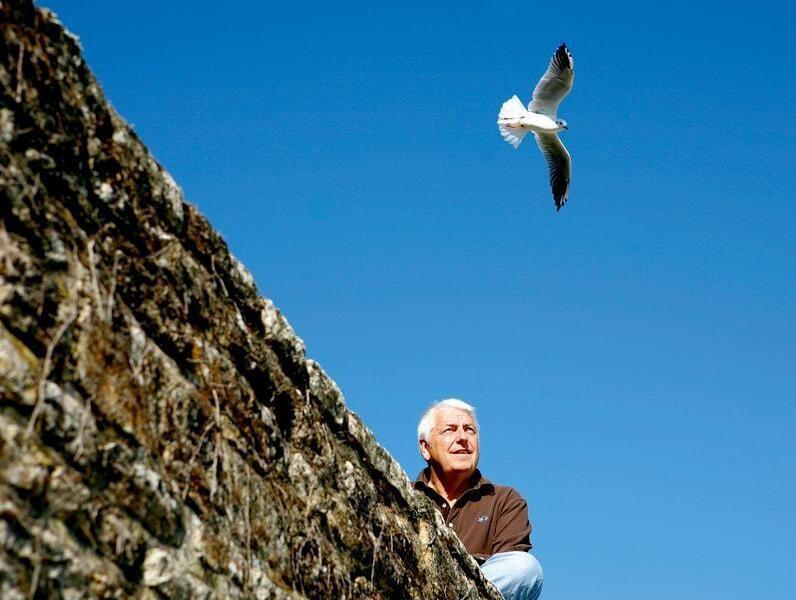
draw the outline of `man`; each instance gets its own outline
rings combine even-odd
[[[539,562],[529,553],[531,526],[528,517],[527,504],[520,494],[512,488],[494,484],[483,477],[477,468],[479,456],[478,426],[475,416],[475,408],[460,400],[448,399],[432,405],[423,415],[418,426],[418,436],[420,451],[428,466],[419,475],[413,486],[432,500],[448,525],[453,529],[468,551],[479,563],[485,576],[493,582],[506,600],[536,600],[541,591],[543,577]]]

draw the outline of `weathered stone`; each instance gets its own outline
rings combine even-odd
[[[132,129],[110,108],[82,58],[76,38],[65,31],[52,14],[25,0],[0,1],[0,597],[5,598],[321,598],[470,599],[499,597],[430,504],[412,491],[407,476],[357,416],[346,408],[341,391],[316,363],[306,358],[304,345],[279,309],[258,294],[251,276],[142,144]]]

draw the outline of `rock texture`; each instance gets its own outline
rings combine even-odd
[[[28,598],[329,598],[498,599],[498,595],[425,499],[414,495],[405,474],[345,403],[333,381],[305,355],[303,344],[271,302],[259,296],[250,275],[121,118],[109,107],[83,59],[76,39],[61,27],[54,15],[25,1],[1,1],[0,6],[0,519],[0,597],[6,600]]]

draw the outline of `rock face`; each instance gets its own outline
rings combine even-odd
[[[123,120],[109,106],[81,56],[78,43],[50,13],[22,0],[0,3],[0,443],[0,598],[329,598],[495,599],[499,596],[426,500],[413,494],[406,475],[344,403],[340,391],[315,362],[306,359],[303,344],[274,305],[258,295],[251,277]]]

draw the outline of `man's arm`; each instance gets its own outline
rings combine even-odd
[[[528,516],[527,503],[516,490],[511,489],[497,517],[496,527],[492,545],[492,553],[515,551],[527,552],[532,546],[530,540],[531,526]]]

